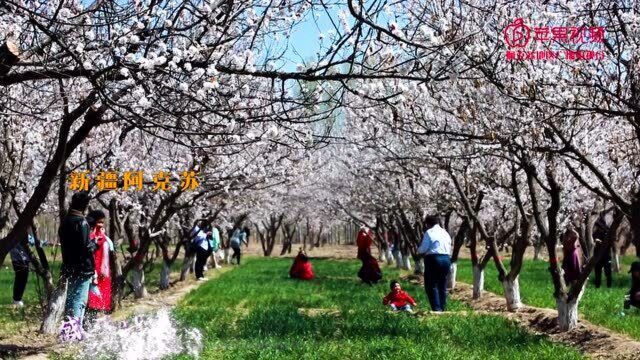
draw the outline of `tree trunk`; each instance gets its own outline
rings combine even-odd
[[[395,251],[395,256],[396,268],[400,269],[403,265],[403,260],[402,253],[398,250]]]
[[[169,288],[170,282],[170,275],[169,277],[170,272],[170,268],[167,262],[163,260],[163,266],[160,275],[160,288],[161,290],[165,290]]]
[[[540,260],[540,256],[543,245],[541,241],[538,241],[534,246],[534,251],[533,260],[535,261]]]
[[[480,299],[484,291],[484,268],[474,264],[473,269],[473,294],[472,299]]]
[[[145,298],[148,294],[145,285],[145,276],[143,266],[139,265],[132,269],[132,282],[135,299]]]
[[[63,318],[65,305],[67,294],[67,279],[61,278],[57,287],[54,291],[49,301],[40,331],[45,334],[54,334],[58,332],[62,318]]]
[[[195,255],[185,255],[185,260],[183,261],[183,265],[181,269],[180,277],[180,281],[182,281],[186,280],[187,275],[189,274],[193,266],[195,258]],[[227,254],[229,248],[225,248],[225,254]]]
[[[457,262],[452,262],[451,264],[450,271],[447,278],[447,287],[450,291],[451,290],[455,289],[457,273]]]
[[[620,254],[616,246],[616,244],[614,244],[612,248],[612,268],[613,272],[618,273],[622,272],[621,271]]]
[[[409,271],[413,270],[412,269],[411,261],[411,257],[407,255],[408,256],[403,256],[403,260],[402,269]]]
[[[521,296],[520,298],[519,277],[516,275],[515,279],[511,280],[507,277],[502,283],[506,300],[507,306],[508,311],[516,311],[522,307]]]
[[[417,257],[419,258],[415,259],[414,258],[415,264],[414,274],[419,274],[417,275],[424,274],[425,269],[424,266],[424,261],[422,257]]]

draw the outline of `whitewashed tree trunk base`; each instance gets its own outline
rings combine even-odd
[[[144,271],[140,268],[134,268],[132,271],[132,282],[134,293],[134,298],[138,299],[146,297],[148,294],[145,285],[145,278]]]
[[[506,301],[507,305],[507,309],[510,311],[516,311],[522,307],[522,304],[520,295],[519,282],[519,278],[517,277],[512,281],[508,279],[502,282]]]
[[[472,298],[475,299],[479,299],[482,295],[484,291],[484,269],[482,269],[477,266],[473,266],[473,294]]]
[[[449,274],[447,280],[447,287],[450,291],[451,290],[455,289],[457,273],[457,262],[452,262],[451,265]]]
[[[169,273],[170,275],[170,270],[168,264],[165,262],[163,262],[163,265],[160,276],[160,289],[165,290],[169,288],[170,282],[170,278]]]
[[[556,299],[556,303],[558,314],[558,326],[561,331],[569,331],[573,329],[577,326],[578,322],[578,306],[581,299],[584,293],[586,287],[586,283],[582,288],[576,299],[569,302],[563,299]]]
[[[404,256],[402,268],[405,270],[411,271],[412,270],[411,257],[407,255],[408,256]]]
[[[396,268],[401,269],[403,265],[403,260],[402,255],[399,251],[395,253],[395,256]]]
[[[578,322],[578,301],[576,300],[567,303],[565,300],[560,299],[556,299],[556,302],[558,314],[558,326],[561,331],[567,331],[571,330],[577,326]]]
[[[47,334],[56,334],[59,330],[61,321],[64,315],[64,311],[67,294],[67,280],[61,280],[58,286],[52,294],[48,306],[47,313],[46,313],[41,326],[41,332]]]
[[[393,266],[394,258],[392,251],[389,248],[386,253],[387,265],[391,266],[392,264]]]

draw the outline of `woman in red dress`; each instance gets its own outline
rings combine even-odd
[[[364,226],[363,225],[358,233],[356,241],[358,249],[357,258],[362,261],[362,265],[357,275],[366,283],[370,284],[376,283],[383,277],[377,261],[371,254],[370,248],[372,244],[373,235],[371,231]]]
[[[307,256],[301,248],[298,254],[295,259],[290,270],[290,277],[302,280],[311,280],[315,277],[312,266]]]
[[[113,250],[111,241],[106,235],[104,230],[105,214],[99,210],[91,211],[87,216],[87,221],[91,228],[90,239],[96,242],[98,250],[94,253],[95,271],[94,279],[89,292],[88,304],[87,308],[93,312],[101,312],[108,313],[111,309],[111,289],[110,252]]]

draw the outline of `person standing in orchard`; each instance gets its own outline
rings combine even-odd
[[[595,242],[594,255],[601,251],[604,253],[596,264],[594,270],[595,274],[594,279],[594,284],[596,288],[600,288],[601,285],[602,271],[605,275],[607,288],[612,288],[612,267],[611,244],[606,245],[607,238],[609,235],[609,226],[606,221],[604,212],[599,217],[594,226],[593,234],[593,238]]]
[[[27,250],[22,243],[18,243],[10,252],[10,255],[13,268],[15,274],[13,290],[13,302],[14,306],[19,307],[25,306],[22,300],[27,285],[29,273],[30,256]],[[29,235],[30,239],[31,235]]]
[[[572,229],[568,229],[563,235],[563,256],[562,267],[564,274],[563,276],[566,284],[569,285],[578,279],[581,271],[581,254],[579,246],[578,235],[576,231]]]
[[[243,243],[248,247],[247,235],[245,231],[240,228],[236,228],[233,233],[230,240],[230,245],[233,251],[232,259],[237,258],[237,265],[240,265],[241,257],[241,244]]]
[[[65,305],[65,315],[75,318],[81,325],[85,312],[89,294],[89,290],[95,271],[94,253],[96,249],[96,243],[90,240],[90,227],[84,216],[90,200],[88,193],[79,191],[72,196],[70,208],[62,221],[59,231],[62,258],[61,275],[64,281],[68,281],[67,297]]]
[[[372,232],[366,226],[362,226],[357,235],[356,242],[358,250],[357,251],[357,258],[362,261],[362,265],[357,275],[366,283],[371,285],[378,282],[382,277],[382,273],[377,261],[371,254],[371,247],[373,240]]]
[[[110,252],[114,251],[112,242],[107,236],[104,229],[104,225],[106,216],[104,212],[100,210],[93,210],[87,215],[86,219],[91,229],[90,236],[91,241],[95,242],[97,249],[94,255],[95,270],[96,276],[94,280],[95,287],[92,287],[89,293],[88,308],[94,316],[98,313],[108,313],[111,309],[111,295],[112,291],[111,286]]]
[[[449,273],[451,264],[451,248],[452,240],[449,234],[439,224],[439,219],[434,216],[427,216],[424,222],[425,226],[425,232],[421,243],[417,251],[420,254],[424,254],[424,278],[425,288],[432,310],[441,312],[446,310],[447,293],[446,289],[447,281],[447,277]]]

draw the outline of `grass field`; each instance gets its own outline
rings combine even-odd
[[[175,310],[176,317],[183,323],[200,328],[204,332],[205,343],[202,358],[209,359],[457,359],[581,359],[581,355],[573,349],[552,343],[541,337],[532,335],[501,317],[478,315],[468,311],[458,314],[439,315],[395,313],[387,312],[380,301],[388,290],[388,281],[400,274],[395,270],[384,268],[385,276],[383,283],[372,287],[360,283],[355,275],[360,265],[355,261],[317,260],[313,262],[317,277],[312,282],[297,282],[287,277],[291,259],[250,258],[242,266],[208,282],[186,296]],[[416,298],[421,310],[428,306],[423,289],[403,283],[405,289]],[[454,301],[448,308],[453,311],[468,310],[463,304]]]
[[[593,284],[593,273],[579,306],[579,314],[592,323],[603,326],[612,330],[626,334],[640,341],[640,313],[637,309],[623,310],[623,297],[630,289],[630,280],[628,270],[635,257],[628,256],[622,259],[623,268],[620,274],[614,274],[612,288],[606,288],[604,276],[602,285],[598,290]],[[520,277],[520,286],[522,301],[529,305],[540,307],[555,308],[555,301],[553,297],[553,287],[548,269],[548,263],[543,261],[525,260]],[[497,271],[491,262],[487,267],[485,275],[485,289],[498,294],[503,294],[503,288],[497,277]],[[472,274],[470,261],[466,259],[461,259],[458,268],[458,280],[472,284]]]

